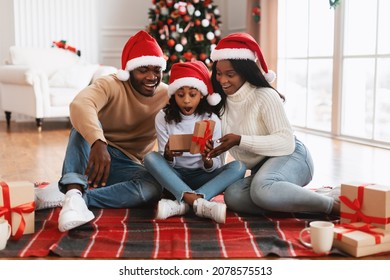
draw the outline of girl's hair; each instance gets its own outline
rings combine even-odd
[[[180,113],[180,109],[176,102],[174,93],[170,98],[168,104],[162,109],[165,113],[165,121],[168,123],[172,123],[173,120],[176,124],[182,121],[182,117]],[[214,113],[219,117],[220,117],[219,110],[220,112],[220,107],[216,108],[216,106],[212,106],[207,102],[207,98],[204,96],[200,101],[194,113],[198,115],[209,114],[210,117],[212,113]]]
[[[246,81],[252,85],[256,87],[266,87],[274,89],[279,95],[283,102],[285,101],[285,96],[280,93],[270,85],[270,84],[265,78],[259,67],[254,60],[240,60],[230,59],[233,69]],[[216,106],[220,110],[221,114],[223,114],[226,102],[226,95],[223,90],[222,87],[216,78],[217,73],[216,68],[218,61],[213,63],[212,70],[211,81],[215,92],[220,93],[222,99],[220,103]]]

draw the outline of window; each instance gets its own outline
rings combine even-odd
[[[341,4],[334,9],[329,6],[329,1],[319,1],[299,0],[293,1],[279,0],[278,23],[278,90],[286,95],[286,110],[293,125],[306,129],[324,132],[332,135],[347,137],[380,144],[390,145],[390,38],[386,27],[390,25],[390,18],[387,14],[390,9],[390,1],[382,0],[365,1],[361,0],[340,0]]]

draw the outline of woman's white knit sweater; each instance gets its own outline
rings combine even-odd
[[[241,141],[239,145],[232,148],[228,151],[235,159],[244,162],[250,170],[252,168],[265,157],[280,156],[291,154],[295,148],[295,142],[292,128],[285,113],[282,101],[277,92],[271,88],[257,88],[246,82],[236,93],[227,96],[226,110],[222,117],[222,129],[223,135],[230,133],[241,135]]]

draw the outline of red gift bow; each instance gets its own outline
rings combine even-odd
[[[212,139],[212,136],[210,128],[210,121],[208,120],[204,120],[205,123],[206,121],[206,128],[203,137],[193,136],[191,141],[197,143],[200,147],[200,152],[202,153],[204,151],[206,143],[208,140]]]
[[[364,214],[361,210],[362,204],[363,204],[364,192],[364,188],[369,185],[361,185],[363,186],[358,186],[358,193],[357,198],[356,198],[352,201],[345,196],[341,196],[339,197],[340,201],[344,203],[347,207],[355,211],[355,213],[349,213],[341,212],[340,215],[343,218],[350,219],[351,222],[355,222],[362,221],[366,223],[370,223],[387,224],[390,222],[390,217],[386,218],[368,216]]]
[[[23,218],[23,213],[30,213],[34,211],[35,209],[35,202],[31,202],[19,205],[20,206],[13,207],[11,208],[10,198],[9,187],[5,182],[0,182],[1,188],[2,186],[3,201],[4,205],[0,207],[0,217],[4,215],[9,224],[12,225],[11,213],[13,212],[17,213],[21,216],[21,220],[15,235],[11,238],[16,240],[20,239],[24,232],[26,223],[24,217]]]
[[[384,234],[379,232],[374,231],[371,229],[377,228],[368,224],[365,224],[361,226],[357,226],[350,224],[341,224],[337,226],[339,227],[342,227],[347,229],[347,230],[341,233],[337,233],[336,235],[336,239],[341,241],[342,239],[342,235],[353,231],[361,231],[369,234],[374,236],[376,245],[381,243],[381,239],[380,236],[384,236]]]

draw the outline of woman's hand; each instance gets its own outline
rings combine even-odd
[[[214,144],[213,140],[207,140],[204,150],[201,154],[203,162],[204,162],[204,166],[206,169],[210,169],[213,165],[213,161],[212,158],[208,157],[208,153],[211,151],[212,151]]]
[[[239,145],[241,140],[241,136],[236,134],[230,133],[217,140],[217,143],[220,143],[220,145],[208,152],[207,156],[210,158],[213,158],[218,156],[232,148],[234,146]]]
[[[110,172],[110,168],[111,158],[108,152],[106,143],[100,140],[96,140],[91,147],[90,155],[89,158],[86,170],[85,169],[85,174],[88,178],[88,184],[96,188],[100,184],[105,187]]]

